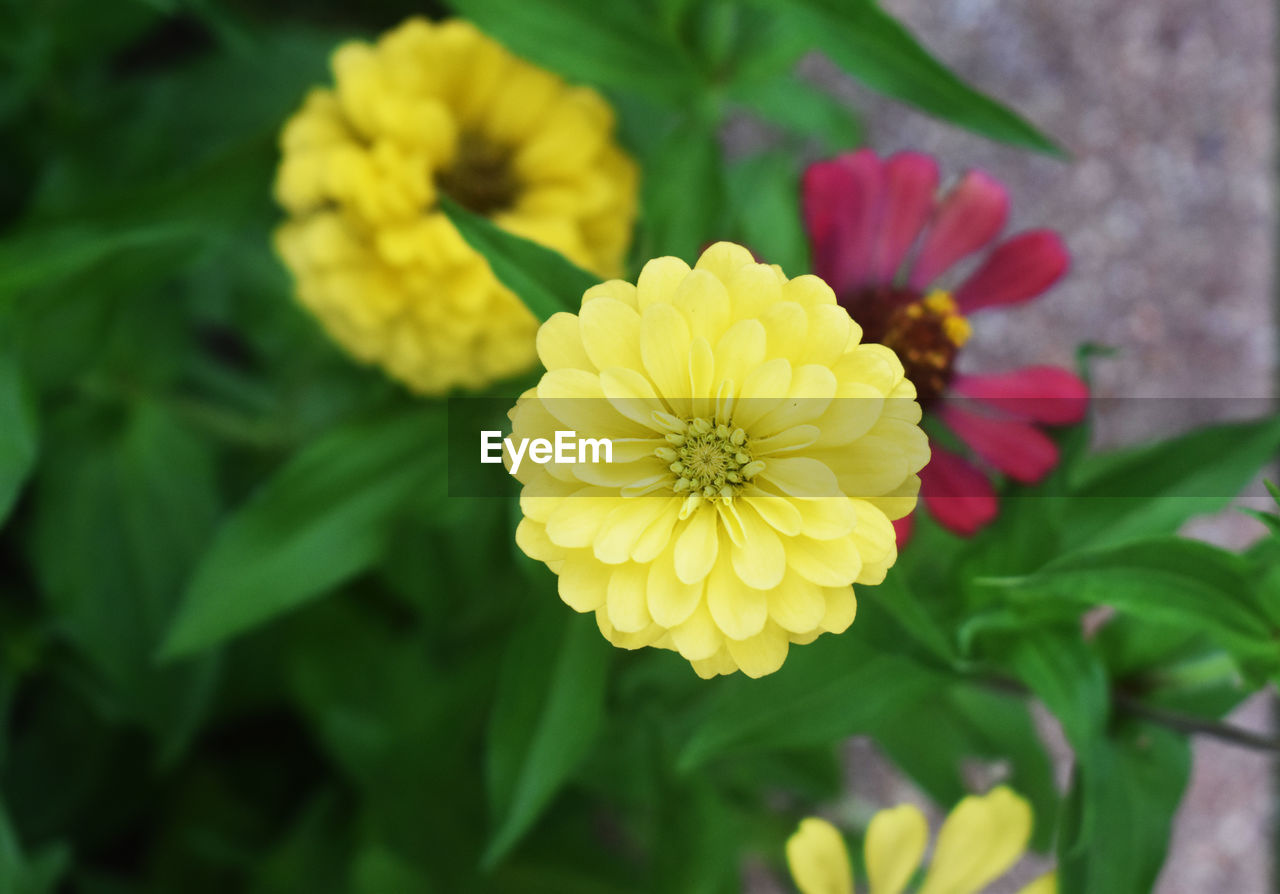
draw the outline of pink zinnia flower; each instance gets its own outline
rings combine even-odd
[[[812,246],[814,272],[827,281],[864,331],[864,341],[885,343],[899,355],[923,405],[969,449],[966,456],[933,443],[931,461],[921,473],[923,503],[940,524],[967,537],[994,519],[999,508],[988,468],[1025,484],[1041,480],[1058,462],[1058,447],[1037,425],[1064,425],[1080,421],[1086,409],[1087,386],[1065,369],[1040,365],[987,376],[957,373],[955,359],[970,333],[967,315],[990,308],[1018,304],[1042,294],[1066,272],[1070,258],[1058,234],[1048,230],[1026,231],[994,245],[1007,219],[1008,199],[1004,186],[982,171],[970,171],[940,195],[938,164],[928,155],[904,152],[885,159],[866,149],[809,166],[804,179],[804,212]],[[960,260],[990,247],[985,259],[950,293],[935,285]],[[899,524],[899,539],[904,541],[910,532],[910,517]]]

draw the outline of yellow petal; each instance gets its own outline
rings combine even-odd
[[[825,601],[825,611],[820,625],[822,629],[828,632],[837,634],[842,633],[851,625],[855,618],[857,606],[856,596],[852,586],[822,588]]]
[[[847,351],[859,329],[845,309],[837,305],[820,305],[806,308],[809,317],[808,338],[801,352],[801,361],[829,367]]]
[[[563,549],[554,545],[546,535],[545,525],[528,517],[521,520],[517,527],[515,537],[517,545],[531,558],[541,561],[553,561],[561,557]]]
[[[783,299],[789,301],[793,301],[807,307],[813,307],[827,305],[836,305],[837,299],[833,290],[823,279],[811,274],[804,274],[789,280],[783,287]]]
[[[603,437],[636,438],[651,435],[652,431],[622,416],[605,398],[598,375],[579,369],[562,368],[545,372],[537,387],[538,398],[545,408],[561,425],[556,427],[582,433],[583,437],[599,438]]]
[[[766,462],[765,468],[759,477],[784,493],[797,497],[820,498],[834,498],[841,493],[839,482],[830,467],[818,460],[805,456],[795,457],[770,457]]]
[[[814,540],[802,535],[790,539],[786,544],[788,566],[815,584],[826,587],[842,587],[850,584],[857,579],[862,567],[862,559],[852,535],[826,540]]]
[[[691,615],[681,624],[671,631],[672,639],[679,653],[688,660],[693,661],[708,660],[722,649],[724,639],[723,634],[712,618],[704,598],[698,604]]]
[[[629,307],[638,311],[637,287],[625,280],[613,279],[598,284],[589,288],[584,294],[582,300],[583,308],[588,303],[601,298],[607,298],[619,301]]]
[[[942,826],[930,867],[920,894],[973,894],[998,877],[1015,863],[1026,848],[1032,830],[1032,813],[1029,803],[1006,787],[1000,785],[985,796],[967,796],[953,809]]]
[[[733,568],[741,582],[749,587],[762,591],[776,587],[782,579],[787,567],[785,551],[781,540],[776,532],[751,505],[744,504],[737,507],[737,516],[742,529],[742,545],[734,543],[730,548]]]
[[[706,417],[713,416],[715,399],[714,379],[715,361],[713,352],[707,340],[701,335],[696,335],[691,339],[689,355],[689,373],[691,408],[693,415]]]
[[[788,840],[786,846],[787,861],[794,881],[801,894],[853,894],[852,870],[846,846],[840,832],[826,820],[811,817],[801,821],[797,830]]]
[[[795,634],[806,634],[819,628],[826,611],[826,602],[821,588],[793,572],[788,572],[778,586],[767,593],[769,615],[782,629]]]
[[[817,424],[822,432],[816,444],[821,447],[846,445],[866,434],[878,420],[884,411],[885,397],[871,385],[859,382],[842,382],[837,388],[836,395]]]
[[[759,318],[766,331],[767,347],[767,355],[771,357],[785,357],[789,359],[798,359],[803,352],[809,325],[808,317],[803,307],[792,302],[783,301],[772,305],[763,312]]]
[[[766,265],[750,264],[738,268],[724,280],[731,297],[733,318],[738,319],[757,318],[782,299],[782,285],[775,271]]]
[[[636,543],[644,532],[663,512],[676,510],[667,501],[659,498],[635,498],[621,500],[604,520],[593,542],[594,556],[605,564],[616,565],[627,561]]]
[[[752,432],[752,425],[780,405],[788,394],[792,374],[789,362],[783,358],[775,358],[750,370],[741,384],[738,401],[733,415],[735,424],[745,429],[749,436]]]
[[[864,853],[870,885],[870,894],[900,894],[919,866],[927,844],[928,836],[927,822],[919,809],[912,805],[902,805],[877,812],[868,827],[864,845]]]
[[[670,544],[672,530],[677,522],[680,502],[678,498],[673,496],[667,499],[665,511],[659,514],[655,520],[639,537],[632,549],[631,559],[643,563],[652,561]],[[659,499],[655,495],[647,499]]]
[[[669,304],[652,304],[644,309],[641,324],[641,350],[644,368],[660,396],[672,404],[673,411],[683,414],[688,412],[688,399],[691,395],[688,377],[688,366],[690,335],[687,322],[682,314]]]
[[[591,371],[595,369],[584,348],[578,317],[567,312],[559,312],[547,319],[538,330],[536,338],[537,354],[546,369],[573,368]]]
[[[901,446],[894,441],[868,434],[848,445],[834,448],[810,449],[808,455],[828,465],[838,478],[840,491],[849,497],[866,498],[883,495],[901,484],[911,473],[908,468],[908,460]]]
[[[785,632],[777,624],[767,623],[759,633],[744,640],[726,638],[725,645],[730,655],[741,671],[749,677],[758,678],[776,672],[785,661],[789,648],[789,641]]]
[[[728,292],[720,279],[703,269],[695,269],[681,281],[672,299],[673,305],[683,313],[689,325],[690,332],[694,337],[701,336],[711,343],[715,343],[725,331],[730,317],[730,301]]]
[[[806,536],[818,540],[831,539],[855,532],[859,521],[859,507],[851,500],[845,497],[832,497],[795,500],[795,505],[802,519],[801,532]],[[866,549],[860,544],[859,548],[866,559]],[[874,511],[874,507],[864,504],[868,511]]]
[[[619,413],[637,423],[665,435],[668,431],[653,422],[654,411],[663,411],[664,407],[649,380],[636,369],[610,366],[599,373],[602,392],[610,403]]]
[[[755,489],[742,498],[740,502],[752,507],[767,523],[782,535],[793,536],[801,532],[802,516],[794,501],[783,497],[766,494],[762,491]]]
[[[613,569],[596,560],[584,550],[576,551],[567,558],[561,569],[559,577],[559,593],[563,601],[574,610],[580,612],[594,611],[605,604],[609,585]]]
[[[605,520],[622,498],[600,495],[603,491],[593,488],[584,489],[559,502],[552,511],[546,522],[546,533],[551,542],[558,546],[568,548],[579,548],[591,546]]]
[[[744,319],[731,325],[716,342],[714,351],[716,364],[715,377],[717,383],[726,380],[741,384],[751,370],[763,362],[766,348],[766,337],[764,327],[757,319]]]
[[[687,584],[680,580],[674,570],[674,547],[669,547],[651,563],[646,593],[649,611],[655,623],[668,628],[675,628],[687,621],[698,606],[704,589],[704,583]]]
[[[722,555],[707,579],[706,600],[711,614],[717,625],[727,636],[739,640],[754,636],[762,630],[768,617],[766,592],[744,585],[735,574],[727,557]]]
[[[759,437],[771,435],[802,426],[822,416],[830,405],[836,393],[837,381],[829,368],[815,365],[793,367],[788,399],[752,427],[753,435]],[[815,430],[815,441],[818,434]]]
[[[646,262],[637,280],[637,293],[638,307],[642,312],[649,306],[656,303],[670,304],[680,283],[690,272],[690,266],[678,257],[662,257]]]
[[[640,316],[633,308],[613,298],[599,298],[583,305],[579,316],[582,341],[585,351],[598,369],[615,366],[639,369],[642,363],[639,347]]]
[[[623,633],[637,633],[645,630],[652,622],[647,606],[646,589],[649,566],[629,563],[613,570],[607,589],[606,602],[608,619],[615,629]]]
[[[718,551],[717,514],[714,508],[709,505],[703,505],[694,511],[677,539],[674,556],[675,569],[678,577],[687,584],[698,583],[707,577],[715,563]]]
[[[745,266],[756,264],[755,259],[745,247],[729,242],[718,242],[708,247],[701,255],[695,265],[696,270],[707,272],[725,281],[736,271]]]
[[[855,582],[874,585],[882,583],[888,569],[896,561],[897,555],[896,533],[888,517],[878,508],[867,500],[851,500],[857,521],[853,531],[853,537],[863,561],[863,566]]]

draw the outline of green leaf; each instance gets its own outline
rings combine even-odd
[[[60,210],[58,218],[29,222],[0,242],[0,306],[17,294],[35,286],[49,286],[123,256],[162,257],[165,263],[156,263],[156,279],[188,260],[193,252],[244,225],[246,218],[267,205],[266,188],[274,155],[269,137],[255,137],[232,146],[197,165],[167,178],[121,190],[97,192],[79,206]]]
[[[1057,156],[1064,155],[1061,149],[1050,139],[1010,109],[969,86],[927,52],[901,24],[870,0],[803,0],[788,7],[789,26],[806,30],[814,44],[850,74],[878,92],[915,106],[936,117],[981,134],[993,140]]]
[[[799,171],[792,156],[784,152],[771,152],[756,155],[726,168],[726,185],[733,218],[733,238],[750,249],[766,262],[779,264],[790,277],[809,271],[809,246],[801,220]]]
[[[356,826],[426,873],[439,892],[484,891],[476,872],[486,830],[480,742],[502,644],[498,637],[473,637],[459,642],[449,655],[425,647],[421,629],[372,599],[354,599],[345,595],[313,605],[279,625],[287,646],[284,653],[295,708],[306,718],[314,740],[358,797]],[[445,616],[434,623],[456,626],[456,620]]]
[[[450,0],[453,7],[516,54],[570,78],[621,91],[639,93],[668,104],[679,105],[699,90],[698,74],[689,56],[650,21],[643,5],[625,3],[586,4],[569,0],[528,0],[515,4],[502,0]]]
[[[2,800],[0,800],[0,890],[8,894],[53,894],[69,863],[69,851],[64,845],[53,845],[30,857],[23,853],[17,835],[10,822]]]
[[[1151,890],[1164,862],[1173,818],[1189,776],[1192,754],[1185,738],[1160,727],[1137,723],[1124,725],[1117,735],[1097,748],[1088,763],[1080,765],[1075,774],[1059,839],[1058,860],[1059,890],[1064,894],[1128,894]]]
[[[95,228],[90,225],[40,228],[18,234],[0,242],[0,302],[26,288],[65,278],[89,268],[100,261],[137,249],[157,247],[198,240],[201,233],[196,223],[141,222],[119,228]]]
[[[1048,564],[1030,576],[987,581],[1032,604],[1053,598],[1084,606],[1109,605],[1136,618],[1165,623],[1212,636],[1225,647],[1246,654],[1276,652],[1273,625],[1256,602],[1246,563],[1239,557],[1205,543],[1177,538],[1159,538],[1108,548],[1071,553]]]
[[[715,125],[705,122],[698,116],[691,116],[669,131],[644,159],[646,171],[651,172],[642,183],[642,230],[640,236],[641,257],[648,258],[670,255],[692,260],[706,245],[719,237],[727,215],[722,154]]]
[[[1082,638],[1077,625],[1065,625],[1055,628],[1029,629],[1014,633],[993,645],[989,644],[986,652],[1030,688],[1059,720],[1066,736],[1080,760],[1085,760],[1103,735],[1110,709],[1108,684],[1104,667],[1097,654]]]
[[[766,750],[829,743],[870,728],[882,715],[902,709],[938,686],[942,676],[902,656],[872,651],[852,634],[825,636],[812,644],[794,650],[780,671],[755,681],[740,676],[718,682],[701,719],[681,751],[677,765],[682,772],[691,772],[719,757]]]
[[[861,600],[876,607],[892,618],[901,632],[922,647],[924,651],[944,665],[954,664],[959,658],[956,647],[943,629],[918,598],[910,586],[904,573],[894,569],[879,586],[860,588],[858,592]]]
[[[468,211],[444,195],[438,198],[442,209],[466,241],[487,260],[495,276],[518,296],[541,322],[558,312],[577,313],[584,292],[601,281],[598,277],[578,267],[558,253],[500,228],[481,216]]]
[[[910,708],[886,715],[871,732],[878,746],[938,803],[953,804],[969,793],[963,772],[975,758],[1003,762],[1010,770],[1003,780],[1031,802],[1035,817],[1035,846],[1044,849],[1049,847],[1060,800],[1054,781],[1054,769],[1033,722],[1026,699],[960,681],[934,691]]]
[[[33,491],[34,523],[30,545],[39,584],[61,631],[87,658],[106,685],[106,700],[131,720],[145,724],[163,738],[163,758],[173,757],[199,720],[211,690],[215,665],[206,660],[160,669],[151,660],[175,608],[182,585],[215,526],[219,506],[211,449],[161,406],[141,400],[128,409],[85,401],[49,418],[48,448]]]
[[[34,403],[25,380],[18,349],[12,334],[13,315],[0,309],[0,528],[8,516],[35,462],[37,451],[37,424]]]
[[[856,113],[829,94],[812,85],[793,77],[740,84],[731,90],[730,97],[767,121],[802,137],[820,141],[825,152],[836,152],[854,149],[863,142],[863,129]]]
[[[1064,528],[1070,546],[1093,545],[1174,532],[1192,515],[1213,513],[1227,506],[1280,449],[1280,415],[1251,421],[1200,428],[1177,438],[1089,457],[1081,462],[1071,484],[1071,497],[1065,507]]]
[[[443,410],[434,408],[341,427],[299,452],[240,509],[225,521],[195,571],[164,644],[162,657],[171,658],[204,650],[322,594],[369,567],[381,555],[394,513],[409,498],[444,497]]]
[[[489,727],[487,758],[490,805],[496,823],[484,860],[487,867],[497,865],[529,829],[590,748],[599,731],[603,715],[606,674],[611,649],[600,636],[593,619],[572,613],[559,600],[550,586],[532,595],[543,600],[534,618],[524,624],[508,645]]]

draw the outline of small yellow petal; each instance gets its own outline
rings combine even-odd
[[[679,285],[690,272],[690,267],[683,260],[673,257],[661,257],[647,262],[642,269],[637,281],[637,293],[638,307],[642,311],[651,304],[660,303],[671,304]]]
[[[785,632],[776,624],[768,623],[759,633],[744,640],[726,638],[725,645],[734,662],[743,673],[752,678],[758,678],[776,672],[784,662],[789,650],[789,640]]]
[[[714,621],[728,637],[740,640],[755,636],[763,629],[768,618],[767,596],[765,592],[744,585],[735,573],[727,556],[722,555],[707,580],[706,600]]]
[[[870,894],[900,894],[919,866],[928,841],[928,828],[925,818],[919,809],[910,804],[878,811],[868,827],[864,845],[864,853],[870,885]]]
[[[807,818],[802,820],[797,830],[788,840],[786,846],[787,861],[794,881],[801,894],[853,894],[853,880],[849,857],[843,837],[831,823],[819,818]]]
[[[1025,850],[1032,831],[1032,812],[1029,803],[1005,786],[999,786],[984,796],[967,796],[952,810],[941,828],[930,868],[920,894],[973,894],[998,877],[1015,863]]]
[[[709,505],[703,505],[694,512],[679,535],[675,545],[674,561],[676,573],[680,580],[688,584],[695,584],[706,578],[716,561],[718,551],[717,512]]]

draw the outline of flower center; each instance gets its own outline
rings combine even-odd
[[[473,132],[463,132],[459,137],[456,153],[451,166],[436,172],[436,184],[438,189],[472,212],[486,216],[512,207],[519,192],[520,184],[511,164],[512,154],[510,149]]]
[[[700,495],[708,499],[721,498],[730,499],[739,493],[748,481],[765,468],[764,462],[752,459],[748,439],[744,430],[704,417],[682,420],[683,430],[666,435],[671,447],[658,448],[655,452],[676,476],[672,487],[676,494]]]
[[[903,365],[907,377],[916,387],[920,403],[925,406],[941,397],[952,379],[955,356],[971,335],[971,327],[948,292],[933,291],[923,297],[911,290],[882,287],[859,295],[849,304],[853,317],[864,327],[864,341],[882,343],[896,352]]]

